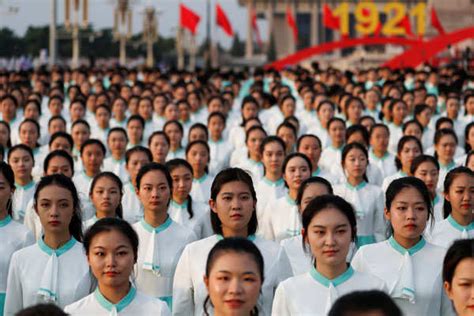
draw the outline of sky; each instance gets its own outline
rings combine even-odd
[[[51,0],[0,0],[0,28],[7,27],[13,29],[16,34],[22,36],[30,25],[39,26],[49,24],[50,16],[50,8]],[[161,36],[168,37],[174,36],[179,22],[179,12],[178,8],[179,0],[132,0],[133,20],[133,33],[137,33],[141,32],[143,25],[141,20],[143,15],[143,10],[147,5],[151,5],[161,12],[158,16],[158,29]],[[89,0],[89,20],[93,25],[96,30],[113,26],[113,10],[118,0]],[[247,17],[247,11],[245,7],[241,7],[236,0],[219,0],[219,3],[227,14],[235,31],[238,32],[241,39],[246,37]],[[206,0],[182,0],[181,2],[186,5],[201,16],[201,20],[198,27],[197,36],[199,42],[203,40],[206,34]],[[220,29],[213,27],[213,38],[217,38],[221,45],[228,47],[231,45],[231,38],[227,37]],[[65,15],[64,10],[65,0],[57,0],[57,18],[58,24],[63,24]],[[260,33],[265,35],[265,21],[259,21]],[[10,13],[8,7],[16,7],[18,11],[14,14]],[[217,0],[210,0],[212,9]]]

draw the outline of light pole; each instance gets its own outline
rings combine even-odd
[[[114,10],[114,38],[119,41],[120,48],[119,57],[119,61],[121,66],[125,66],[126,62],[126,45],[127,39],[131,37],[132,29],[132,12],[130,8],[130,2],[127,0],[118,0],[117,6]]]
[[[72,67],[75,68],[79,67],[80,49],[80,39],[79,32],[81,27],[83,28],[87,27],[88,23],[88,0],[82,0],[82,12],[83,14],[82,19],[82,23],[80,23],[79,13],[81,5],[80,4],[81,0],[73,0],[73,17],[71,34],[72,36]],[[65,26],[67,30],[71,29],[70,13],[71,5],[71,0],[65,0]]]

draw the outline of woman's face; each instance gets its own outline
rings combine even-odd
[[[150,162],[148,157],[145,153],[141,152],[134,152],[134,153],[130,155],[128,163],[126,164],[126,168],[129,174],[131,180],[132,178],[135,182],[135,180],[138,173],[141,167]]]
[[[171,104],[171,103],[167,105],[164,111],[164,117],[165,117],[167,121],[172,120],[178,120],[179,118],[179,111],[178,107],[174,104]]]
[[[71,149],[72,151],[71,145],[67,139],[63,137],[56,137],[50,146],[50,151],[61,150],[63,150],[71,154]]]
[[[112,132],[108,138],[108,144],[110,151],[114,154],[121,156],[125,153],[127,144],[127,140],[126,135],[122,132]]]
[[[107,177],[103,177],[96,181],[94,188],[91,193],[91,199],[94,206],[97,211],[108,213],[113,213],[121,203],[122,193],[119,187],[116,182],[111,179]]]
[[[173,180],[173,199],[178,200],[184,200],[188,198],[190,191],[191,193],[193,179],[193,175],[192,171],[187,168],[183,166],[175,167],[171,172],[171,176]]]
[[[0,173],[0,212],[2,215],[5,214],[7,206],[8,203],[11,198],[14,191],[14,188],[12,188],[2,173]]]
[[[348,120],[354,124],[356,124],[359,120],[362,114],[363,108],[362,104],[358,101],[353,101],[348,105],[347,112],[348,116]]]
[[[333,107],[329,104],[326,104],[321,106],[318,112],[318,117],[321,123],[322,123],[324,127],[325,125],[332,117],[334,117],[334,111]]]
[[[24,113],[24,117],[25,119],[29,119],[38,120],[40,114],[37,107],[36,107],[35,103],[28,103],[25,108]]]
[[[456,119],[458,115],[459,109],[460,107],[459,100],[453,98],[449,98],[446,103],[446,109],[447,115],[449,118]]]
[[[468,161],[467,160],[466,168],[467,166],[470,170],[474,171],[474,155],[470,155],[470,157]]]
[[[70,110],[71,121],[73,122],[84,117],[85,113],[85,109],[81,103],[77,102],[76,102],[71,105]]]
[[[389,139],[389,133],[387,129],[383,128],[380,127],[373,130],[373,131],[370,138],[370,144],[373,148],[375,150],[381,152],[386,152],[388,147]]]
[[[444,287],[448,297],[453,303],[457,315],[464,316],[470,316],[474,315],[474,258],[468,257],[461,260],[456,267],[451,284],[444,282]]]
[[[322,150],[320,146],[318,141],[313,137],[303,137],[305,138],[301,139],[300,145],[298,149],[298,152],[302,153],[309,158],[312,163],[313,167],[317,166],[321,155]]]
[[[305,242],[309,245],[316,262],[317,267],[322,265],[327,266],[337,266],[346,262],[346,258],[352,239],[352,234],[350,224],[348,218],[339,210],[333,207],[327,207],[319,212],[312,218],[305,234]]]
[[[260,146],[266,136],[264,132],[260,130],[252,130],[254,131],[250,132],[248,137],[247,144],[248,151],[251,157],[256,157],[259,159],[261,158],[260,151]]]
[[[28,122],[22,124],[20,129],[19,132],[20,141],[21,143],[26,145],[31,148],[36,148],[37,143],[39,136],[37,128],[34,123]]]
[[[419,147],[415,141],[407,141],[402,148],[401,152],[399,154],[399,158],[403,167],[404,165],[408,171],[411,166],[411,164],[415,158],[421,155],[421,151]]]
[[[287,163],[283,176],[283,177],[287,184],[290,190],[297,191],[299,188],[302,182],[309,178],[311,175],[311,170],[308,164],[303,158],[299,157],[295,157]]]
[[[15,178],[24,179],[30,178],[32,170],[34,164],[31,156],[26,150],[19,149],[10,154],[9,163],[13,170],[15,175]]]
[[[74,127],[71,135],[76,146],[76,148],[80,148],[84,142],[90,138],[90,130],[83,124],[78,124],[74,126]]]
[[[204,278],[205,284],[216,315],[250,315],[257,303],[262,284],[262,280],[258,266],[254,259],[250,255],[245,253],[229,252],[224,252],[214,262],[208,276]]]
[[[467,216],[472,215],[472,211],[474,206],[474,179],[473,177],[463,173],[456,176],[455,177],[445,197],[451,204],[453,213],[458,212],[462,216]]]
[[[285,143],[287,152],[291,152],[296,142],[296,136],[291,128],[286,127],[282,127],[278,130],[277,135],[277,136],[281,138]]]
[[[301,204],[299,209],[300,213],[304,213],[303,212],[306,207],[310,202],[310,201],[319,196],[327,194],[331,194],[330,193],[328,189],[325,185],[318,183],[311,183],[306,186],[303,193],[301,200]]]
[[[344,168],[349,176],[358,179],[362,178],[365,173],[367,168],[368,162],[367,156],[359,149],[351,149],[345,158],[344,163]]]
[[[405,130],[404,135],[409,136],[413,136],[420,140],[422,139],[422,130],[420,130],[419,126],[418,126],[415,124],[411,124],[407,126]]]
[[[208,126],[209,130],[209,134],[214,138],[220,138],[225,128],[225,124],[220,117],[214,116],[209,121]]]
[[[198,171],[198,173],[203,173],[206,167],[209,162],[209,153],[207,149],[204,145],[200,144],[195,144],[197,145],[192,146],[189,151],[187,155],[187,159],[193,168],[194,171]]]
[[[110,115],[111,117],[110,112],[108,112],[105,108],[101,107],[97,109],[95,114],[96,116],[96,120],[100,128],[105,128],[109,125]]]
[[[85,147],[81,155],[83,164],[85,170],[89,173],[95,174],[99,172],[103,162],[104,156],[104,154],[100,146],[96,144],[92,144],[90,145]]]
[[[127,286],[135,263],[135,257],[132,246],[128,238],[122,233],[113,228],[111,231],[105,231],[95,235],[91,241],[87,257],[92,272],[100,285],[114,288],[118,288],[123,286]]]
[[[138,108],[138,114],[146,121],[152,118],[152,105],[150,101],[145,99],[143,99],[139,101]]]
[[[285,154],[284,148],[281,147],[280,143],[272,142],[265,145],[263,152],[262,161],[265,167],[265,169],[273,173],[278,174],[281,170]]]
[[[240,231],[246,229],[250,221],[252,215],[255,210],[256,202],[252,196],[249,188],[246,183],[239,181],[233,181],[227,183],[222,186],[215,200],[210,200],[209,202],[211,210],[216,213],[221,222],[223,230]]]
[[[433,197],[435,193],[436,195],[436,190],[438,182],[439,175],[439,171],[433,163],[429,161],[428,161],[421,163],[416,170],[414,174],[414,176],[422,180],[428,188]]]
[[[58,174],[62,174],[70,178],[72,178],[73,174],[73,171],[69,162],[67,159],[61,156],[55,156],[50,160],[46,171],[46,175]]]
[[[181,131],[177,125],[175,124],[169,124],[164,131],[169,138],[170,139],[170,143],[172,147],[179,147],[181,143],[183,135],[182,135]]]
[[[390,210],[385,209],[385,217],[392,225],[394,232],[395,239],[412,240],[418,239],[424,231],[428,220],[428,208],[420,192],[416,189],[412,187],[408,187],[401,190],[394,198],[391,205]]]
[[[394,123],[398,125],[400,125],[403,121],[405,118],[407,114],[407,107],[404,103],[400,102],[396,103],[398,104],[395,104],[392,110],[392,118]]]
[[[295,112],[295,103],[292,99],[288,98],[284,100],[281,107],[281,111],[284,117],[286,117],[293,116]]]
[[[139,198],[143,205],[145,211],[148,211],[156,213],[159,212],[166,212],[170,198],[171,194],[170,187],[164,174],[164,173],[158,170],[153,170],[146,173],[141,179],[140,186],[137,192]]]
[[[8,129],[5,125],[1,124],[0,125],[0,144],[7,148],[7,144],[10,137],[10,134]]]
[[[149,148],[152,153],[153,157],[153,160],[156,162],[164,163],[168,154],[169,150],[169,145],[167,141],[164,136],[159,135],[152,138]]]
[[[446,135],[441,137],[441,138],[437,144],[435,144],[435,148],[438,155],[439,160],[444,161],[451,161],[453,160],[457,145],[456,139],[451,135]]]
[[[328,133],[333,143],[341,144],[344,142],[345,138],[345,128],[344,124],[338,121],[334,121],[330,126],[328,130]]]
[[[115,117],[123,117],[126,111],[127,107],[124,101],[120,99],[116,99],[112,106],[112,112],[113,112]]]
[[[127,133],[129,138],[133,145],[134,144],[139,143],[141,139],[143,136],[143,127],[140,121],[136,120],[131,120],[127,125]]]
[[[50,185],[45,187],[39,192],[35,207],[37,213],[40,219],[41,224],[45,233],[56,234],[60,234],[69,231],[69,227],[74,211],[74,206],[73,197],[71,191],[57,185]]]
[[[258,111],[258,105],[252,102],[247,102],[244,106],[242,110],[242,115],[244,120],[248,120],[248,119],[257,117]]]

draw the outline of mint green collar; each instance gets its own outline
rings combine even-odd
[[[26,191],[27,190],[31,188],[35,185],[35,182],[34,181],[30,181],[29,183],[23,186],[15,182],[15,185],[16,189],[21,189]]]
[[[330,145],[330,149],[331,147],[334,151],[338,151],[341,152],[344,146],[345,145],[343,145],[339,147],[335,147],[332,145]]]
[[[444,165],[440,163],[439,162],[440,168],[450,171],[449,170],[453,169],[456,165],[454,161],[452,161],[446,165]]]
[[[44,252],[50,256],[54,253],[58,257],[65,253],[69,250],[76,244],[77,240],[73,237],[66,243],[64,245],[57,249],[53,249],[44,243],[43,237],[41,237],[37,242],[40,249]]]
[[[195,181],[199,183],[201,183],[205,181],[207,179],[208,175],[209,174],[205,173],[204,174],[201,178],[195,179],[197,178],[193,178],[193,182]]]
[[[213,141],[210,137],[209,139],[209,143],[215,144],[219,144],[223,142],[222,136],[219,140],[215,141]]]
[[[9,224],[12,220],[12,219],[10,215],[8,215],[2,220],[0,220],[0,227],[3,227]]]
[[[125,163],[125,159],[123,158],[116,160],[118,159],[115,159],[112,155],[111,157],[113,162],[116,163]]]
[[[363,181],[357,185],[356,186],[352,186],[349,182],[346,181],[346,186],[348,189],[357,191],[363,188],[367,185],[367,182]]]
[[[312,176],[319,176],[319,175],[321,172],[321,170],[319,166],[318,166],[316,170],[312,173]]]
[[[447,217],[447,221],[451,224],[451,226],[457,230],[462,232],[463,230],[469,231],[474,229],[474,222],[472,222],[468,225],[467,226],[463,226],[457,222],[456,221],[452,216],[451,214]]]
[[[432,202],[433,204],[434,207],[437,203],[438,205],[439,199],[440,201],[438,194],[436,194],[436,195]]]
[[[336,287],[350,279],[353,276],[354,272],[353,268],[350,265],[348,268],[345,272],[334,279],[330,280],[325,277],[318,272],[314,266],[310,269],[310,274],[314,280],[326,287],[329,287],[331,283],[334,287]]]
[[[164,223],[159,226],[155,228],[149,224],[145,221],[144,216],[140,221],[143,228],[147,231],[151,233],[154,231],[156,232],[154,233],[159,233],[162,231],[163,231],[169,227],[172,223],[172,221],[170,217],[168,216]]]
[[[265,175],[262,179],[265,183],[271,186],[281,186],[284,182],[283,178],[277,179],[279,180],[273,181],[269,180]]]
[[[132,286],[131,286],[129,291],[125,297],[116,304],[113,304],[110,302],[103,296],[98,287],[96,289],[94,292],[94,296],[100,305],[108,311],[110,312],[115,306],[115,308],[118,314],[120,312],[124,309],[132,302],[136,295],[136,289]]]
[[[173,200],[172,199],[170,203],[171,205],[172,206],[176,208],[180,208],[182,209],[187,208],[188,204],[188,199],[187,199],[181,204],[180,204],[177,202]]]
[[[371,150],[371,154],[373,155],[371,155],[373,159],[380,161],[384,160],[390,156],[388,152],[384,152],[386,153],[380,158],[377,156],[376,155],[372,148]]]
[[[296,201],[292,199],[289,195],[288,193],[285,198],[286,198],[287,203],[291,205],[292,206],[296,206]]]
[[[88,176],[85,171],[86,170],[82,170],[82,173],[85,178],[90,181],[94,180],[93,179],[93,177]]]
[[[256,237],[255,235],[250,235],[246,238],[249,240],[253,242],[255,241]],[[219,234],[216,234],[217,240],[220,241],[224,239],[223,235]]]
[[[422,249],[425,246],[426,242],[424,238],[422,236],[419,242],[409,249],[407,249],[402,246],[394,239],[393,234],[389,239],[388,241],[391,246],[398,252],[403,255],[404,255],[407,251],[411,257],[413,255]]]

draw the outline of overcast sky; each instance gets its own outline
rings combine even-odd
[[[30,24],[36,26],[49,24],[50,14],[50,6],[51,0],[0,0],[0,28],[4,27],[8,27],[14,30],[16,34],[23,35]],[[179,21],[178,10],[179,0],[132,0],[133,18],[133,33],[137,33],[141,32],[143,25],[141,20],[144,7],[149,4],[153,5],[157,9],[162,13],[158,16],[159,30],[160,35],[167,37],[174,36]],[[93,25],[96,30],[113,26],[113,10],[117,0],[89,0],[89,20]],[[246,37],[247,12],[245,8],[239,6],[237,0],[219,0],[219,2],[228,15],[234,30],[238,32],[241,38]],[[206,32],[206,0],[182,0],[182,3],[188,6],[197,13],[202,16],[197,33],[200,42],[205,36]],[[218,38],[223,45],[228,47],[232,41],[220,30],[214,30],[214,38]],[[57,0],[58,8],[58,24],[64,23],[64,0]],[[15,14],[9,14],[7,8],[12,6],[17,7],[19,11]],[[259,25],[262,36],[264,35],[265,21],[259,21]],[[216,4],[216,0],[210,0],[212,4]]]

